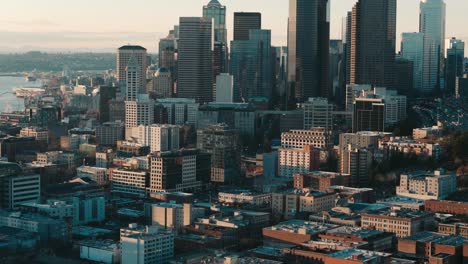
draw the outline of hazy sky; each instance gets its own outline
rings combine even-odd
[[[0,9],[0,52],[36,50],[47,50],[114,51],[118,46],[129,43],[143,45],[151,52],[156,52],[158,39],[166,35],[168,30],[177,24],[179,16],[202,16],[202,6],[210,0],[8,0],[3,2]],[[285,45],[287,33],[288,0],[219,0],[228,8],[228,32],[232,36],[232,29],[233,11],[258,11],[262,13],[263,19],[263,28],[272,30],[273,40],[273,45]],[[468,20],[467,16],[468,0],[445,0],[447,4],[447,38],[454,36],[468,41]],[[397,46],[399,46],[401,32],[413,32],[418,30],[419,0],[398,0],[398,21]],[[341,20],[357,0],[331,0],[331,38],[341,38]]]

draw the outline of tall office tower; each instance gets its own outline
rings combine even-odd
[[[126,136],[126,138],[131,140],[140,144],[146,145],[150,147],[151,152],[160,151],[166,151],[175,150],[179,149],[180,130],[180,126],[163,124],[155,124],[151,125],[141,125],[137,127],[133,127]]]
[[[345,94],[345,89],[340,89],[340,76],[342,69],[341,69],[343,62],[343,49],[344,45],[342,40],[330,40],[329,67],[328,80],[330,91],[329,96],[335,98],[338,104],[339,104],[344,102]]]
[[[420,3],[420,20],[419,31],[424,34],[424,44],[423,80],[422,91],[425,93],[430,93],[440,88],[440,80],[445,49],[445,34],[446,6],[443,0],[422,0]]]
[[[345,149],[341,150],[340,157],[340,173],[346,174],[350,174],[350,185],[353,187],[367,187],[370,181],[370,169],[372,164],[373,156],[372,152],[364,148],[355,148],[350,145]]]
[[[290,0],[289,5],[288,36],[288,79],[294,86],[296,99],[302,102],[306,101],[309,97],[329,97],[328,75],[329,59],[329,28],[330,22],[328,10],[329,10],[329,4],[328,0]]]
[[[395,59],[395,77],[396,75],[395,82],[395,89],[399,94],[404,95],[410,95],[414,94],[414,90],[413,85],[414,85],[413,74],[414,67],[413,62],[398,55],[397,55]]]
[[[212,63],[213,53],[212,30],[212,22],[210,19],[197,17],[181,17],[180,22],[178,66],[178,80],[177,91],[178,97],[185,98],[195,98],[197,102],[202,103],[212,102],[213,98],[213,76]]]
[[[177,54],[178,31],[178,26],[175,26],[174,29],[170,30],[168,36],[159,40],[159,49],[158,58],[159,56],[158,67],[163,68],[169,69],[172,75],[173,80],[177,79],[177,59],[176,52]]]
[[[456,81],[457,77],[463,77],[464,73],[464,55],[465,43],[461,40],[454,38],[450,39],[450,46],[447,50],[446,71],[446,93],[453,95],[455,94],[456,86]]]
[[[132,55],[129,60],[126,69],[126,93],[125,100],[128,101],[136,101],[139,93],[140,88],[142,84],[141,82],[140,84],[141,74],[141,70],[139,65],[138,64],[136,57]],[[146,72],[145,75],[143,76],[146,76]]]
[[[379,98],[356,98],[354,102],[353,121],[353,133],[361,131],[373,131],[384,132],[385,126],[385,104],[383,99]]]
[[[113,86],[105,86],[101,85],[100,87],[99,85],[99,121],[102,123],[108,122],[110,119],[110,114],[109,101],[116,98],[117,92],[117,87]]]
[[[249,40],[231,41],[231,73],[234,77],[234,100],[237,102],[246,101],[250,98],[255,97],[264,97],[271,99],[273,91],[273,74],[272,63],[271,38],[271,30],[251,30]]]
[[[261,29],[261,13],[245,12],[235,12],[234,15],[234,41],[241,40],[249,40],[250,34],[250,30],[257,29]]]
[[[424,54],[424,34],[418,32],[414,33],[403,33],[402,35],[401,52],[401,56],[406,59],[413,62],[413,88],[420,93],[424,92],[423,91],[423,76]]]
[[[235,182],[239,179],[240,175],[241,157],[241,147],[239,133],[235,130],[229,128],[224,124],[218,124],[216,125],[212,125],[202,130],[197,130],[197,147],[203,152],[211,154],[211,182],[221,184],[227,184]]]
[[[226,6],[221,5],[218,0],[211,0],[207,5],[203,7],[203,18],[213,19],[214,39],[215,42],[219,42],[227,44],[227,40],[226,17]]]
[[[120,47],[117,51],[117,66],[116,64],[117,81],[122,83],[126,83],[127,73],[127,67],[131,57],[135,58],[137,65],[138,63],[140,73],[138,78],[136,81],[137,85],[142,89],[145,87],[146,81],[147,57],[147,50],[141,46],[127,45]]]
[[[160,109],[167,114],[167,123],[171,124],[184,125],[191,125],[196,126],[197,122],[199,104],[195,102],[195,99],[181,98],[168,98],[164,99],[160,99],[156,100],[156,106]]]
[[[155,75],[153,79],[153,91],[156,97],[159,98],[167,98],[172,97],[173,93],[173,88],[172,75],[168,68],[159,68]]]
[[[234,81],[233,76],[227,73],[222,73],[216,77],[216,102],[219,103],[232,103],[233,101],[234,91],[233,93]]]
[[[395,73],[394,69],[395,57],[396,25],[396,0],[359,0],[353,8],[351,17],[350,36],[350,51],[348,61],[350,63],[349,84],[370,84],[375,86],[393,88],[394,86]]]

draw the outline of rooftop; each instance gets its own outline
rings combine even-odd
[[[375,259],[381,257],[390,257],[391,255],[392,254],[379,252],[362,250],[354,249],[346,249],[348,250],[344,250],[330,254],[328,256],[341,259],[350,260],[356,259],[362,261],[367,261]]]
[[[460,246],[464,244],[464,243],[468,241],[466,238],[459,236],[447,235],[439,233],[427,231],[424,231],[412,236],[404,238],[406,240],[416,241],[421,242],[430,242],[436,244],[454,246]]]
[[[403,210],[399,210],[395,211],[389,210],[385,212],[379,211],[381,212],[366,212],[365,214],[377,215],[394,217],[412,219],[422,217],[433,215],[432,213],[424,211],[416,211],[412,210],[402,209]]]
[[[282,222],[277,225],[265,228],[266,229],[284,232],[300,234],[313,234],[325,232],[325,231],[337,228],[338,226],[336,225],[323,223],[306,221],[302,220],[298,220],[291,220],[284,222]]]
[[[143,47],[138,45],[124,45],[126,46],[122,46],[118,49],[121,50],[145,50],[147,49]]]
[[[372,237],[378,236],[384,233],[384,232],[377,230],[375,230],[363,229],[359,227],[355,227],[343,226],[336,229],[334,229],[327,231],[327,234],[339,235],[342,234],[350,235],[364,239]]]
[[[81,246],[84,246],[92,248],[95,248],[103,250],[111,250],[111,251],[118,248],[118,244],[115,241],[111,240],[96,240],[92,239],[94,240],[83,240],[79,242],[80,247]]]

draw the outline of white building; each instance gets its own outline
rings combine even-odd
[[[35,211],[44,214],[48,215],[49,217],[62,219],[67,218],[72,218],[73,220],[74,214],[74,206],[66,201],[56,200],[47,200],[47,202],[43,204],[33,202],[29,202],[23,203],[18,208],[30,211]]]
[[[306,145],[312,146],[316,148],[323,149],[329,147],[330,137],[330,133],[325,130],[325,128],[312,128],[308,130],[292,130],[288,132],[281,133],[281,148],[302,148]]]
[[[416,91],[423,92],[423,81],[424,59],[424,33],[416,32],[411,33],[403,33],[402,36],[401,53],[402,57],[412,62],[413,64],[413,87]]]
[[[140,125],[150,125],[154,123],[154,101],[149,99],[144,96],[140,96],[143,100],[135,101],[125,101],[125,125],[126,131],[131,128],[136,127]]]
[[[120,263],[121,253],[120,249],[119,244],[112,240],[83,240],[79,242],[80,248],[80,258],[83,259],[89,260],[93,262],[108,264]]]
[[[35,127],[27,127],[21,129],[20,134],[21,137],[33,137],[37,140],[39,141],[43,141],[48,142],[48,130],[46,129]]]
[[[396,186],[396,195],[403,196],[417,199],[426,200],[443,200],[452,193],[456,191],[456,174],[444,174],[444,171],[437,170],[432,174],[422,172],[411,174],[405,175],[401,175],[400,180],[400,186]]]
[[[147,193],[148,181],[148,173],[145,171],[131,170],[121,169],[117,169],[112,171],[112,192],[127,195],[141,197],[146,197]]]
[[[96,182],[97,184],[102,185],[106,185],[109,183],[109,179],[107,173],[107,169],[105,168],[86,166],[81,166],[77,168],[77,177],[81,178],[86,177],[87,177]]]
[[[172,228],[178,231],[182,231],[183,227],[192,224],[194,220],[198,218],[203,217],[205,212],[203,208],[193,208],[191,204],[162,203],[150,205],[151,214],[151,219],[152,225],[159,225],[163,227]]]
[[[179,149],[180,127],[176,125],[158,124],[151,125],[142,125],[126,130],[129,132],[126,136],[126,138],[144,145],[150,146],[151,152],[160,151],[167,151],[172,150]]]
[[[264,205],[271,205],[271,193],[256,193],[248,191],[235,190],[228,192],[218,192],[218,201],[222,203],[237,204],[241,204]]]
[[[121,236],[122,260],[121,263],[126,264],[126,263],[151,264],[166,264],[174,257],[174,233],[171,231],[159,229],[154,226],[147,226],[146,230],[127,235]]]
[[[234,94],[233,90],[234,84],[234,80],[233,76],[227,73],[222,73],[216,77],[216,102],[219,103],[232,103],[233,101]]]
[[[317,127],[321,127],[331,131],[333,127],[333,117],[334,105],[328,102],[327,98],[309,98],[309,100],[303,104],[304,112],[304,129],[308,129]]]

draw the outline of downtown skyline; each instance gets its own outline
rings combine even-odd
[[[21,0],[5,3],[6,7],[0,11],[0,37],[4,41],[0,46],[0,53],[17,52],[25,52],[30,50],[53,51],[72,51],[115,52],[115,46],[128,43],[141,45],[147,48],[150,53],[156,53],[158,39],[166,36],[169,29],[177,23],[180,16],[202,16],[202,8],[206,1],[200,0],[192,0],[188,4],[183,0],[176,0],[169,2],[151,3],[141,0],[117,4],[106,0],[89,4],[96,7],[92,9],[85,8],[87,0],[79,5],[65,4],[55,0],[48,0],[49,4],[39,3],[28,0]],[[262,13],[262,24],[263,28],[272,30],[272,45],[285,46],[287,41],[288,0],[257,0],[251,3],[245,0],[231,1],[223,0],[222,4],[227,6],[227,17],[228,41],[232,40],[233,30],[233,13],[240,11]],[[398,0],[396,53],[400,50],[401,32],[418,32],[419,18],[419,0]],[[463,10],[468,9],[468,2],[461,2],[457,0],[446,0],[447,6],[447,25],[446,38],[455,37],[468,41],[468,31],[462,24],[456,22],[463,19]],[[332,39],[341,39],[342,19],[354,4],[355,0],[336,0],[331,2],[331,17],[330,35]],[[109,19],[109,23],[103,23],[102,9],[110,10],[109,14],[121,14],[129,9],[128,19]],[[143,10],[135,8],[142,5],[148,6]],[[21,47],[16,45],[22,43]]]

